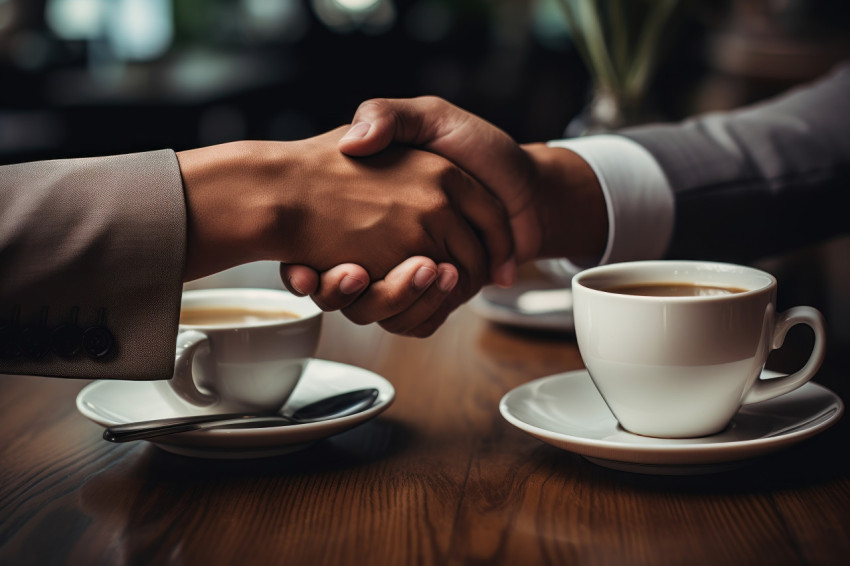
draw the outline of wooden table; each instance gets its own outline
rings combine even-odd
[[[613,471],[539,441],[508,424],[497,411],[502,395],[530,379],[583,367],[572,337],[519,332],[491,325],[464,306],[433,337],[423,340],[392,336],[375,327],[355,327],[336,314],[328,316],[319,357],[362,366],[387,377],[397,389],[396,403],[378,418],[294,455],[243,461],[200,460],[172,455],[144,442],[116,445],[101,440],[102,429],[78,413],[73,402],[84,381],[12,376],[0,376],[0,565],[241,564],[329,565],[334,564],[689,564],[724,565],[847,564],[850,559],[850,436],[846,418],[817,437],[733,471],[689,477],[650,476]],[[817,380],[847,399],[846,356],[835,349]]]

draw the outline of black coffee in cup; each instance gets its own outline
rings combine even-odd
[[[745,292],[747,289],[736,287],[730,287],[689,283],[662,282],[619,285],[607,288],[603,291],[619,294],[642,296],[675,297],[700,296],[720,296]]]

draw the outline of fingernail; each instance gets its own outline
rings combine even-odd
[[[361,290],[366,286],[366,282],[358,279],[351,276],[345,276],[340,283],[338,287],[339,291],[344,294],[347,295],[353,294]]]
[[[439,289],[443,292],[448,292],[452,290],[455,286],[457,282],[457,274],[453,271],[442,271],[438,277],[437,284]]]
[[[415,289],[422,290],[428,287],[437,277],[437,272],[433,269],[428,267],[422,266],[416,272],[413,279],[413,285]]]
[[[510,287],[515,283],[517,276],[517,265],[514,257],[512,257],[495,271],[493,278],[495,284],[502,287]]]
[[[294,293],[301,296],[305,296],[308,294],[299,289],[298,287],[290,277],[288,280],[289,285]]]
[[[365,137],[371,128],[371,124],[367,122],[360,122],[353,125],[345,135],[340,140],[350,140],[361,139]]]

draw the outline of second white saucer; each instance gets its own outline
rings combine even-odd
[[[319,440],[347,430],[376,416],[388,408],[396,396],[393,386],[381,376],[359,367],[323,360],[313,359],[307,367],[286,406],[296,408],[328,396],[348,390],[372,387],[378,389],[379,395],[374,405],[365,411],[353,415],[316,423],[260,428],[219,429],[181,433],[155,438],[150,441],[164,450],[186,456],[208,458],[256,458],[284,454],[300,450]],[[77,397],[77,408],[86,417],[104,427],[124,423],[180,416],[160,394],[153,382],[135,381],[102,380],[93,382],[81,390]]]
[[[823,386],[810,382],[796,390],[771,400],[743,407],[726,430],[716,435],[700,438],[678,439],[650,438],[629,433],[620,426],[600,395],[586,370],[578,370],[542,378],[525,384],[507,393],[500,402],[500,412],[508,422],[535,437],[554,446],[577,453],[600,465],[626,471],[655,474],[693,474],[711,472],[740,465],[743,461],[787,447],[815,435],[834,424],[843,415],[844,405],[838,396]],[[780,375],[766,370],[762,376],[768,378]]]
[[[487,286],[469,302],[470,308],[480,316],[491,322],[515,327],[562,332],[573,331],[572,291],[546,279],[521,280],[509,288]]]

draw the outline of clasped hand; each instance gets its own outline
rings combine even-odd
[[[292,292],[310,295],[325,310],[341,309],[348,318],[360,324],[376,322],[389,331],[416,336],[428,336],[441,324],[452,310],[479,290],[482,284],[493,281],[502,285],[510,285],[515,278],[517,261],[536,257],[540,243],[540,223],[533,205],[535,168],[529,155],[505,133],[494,126],[438,98],[424,97],[410,100],[374,100],[363,103],[356,113],[350,130],[339,142],[339,150],[351,156],[383,155],[402,144],[423,149],[434,155],[441,155],[463,171],[462,178],[479,181],[505,207],[500,211],[482,206],[464,209],[465,216],[475,225],[492,260],[489,280],[468,277],[471,271],[460,256],[450,263],[434,264],[442,258],[425,253],[409,259],[387,273],[385,278],[378,280],[356,262],[337,266],[320,274],[304,265],[281,265],[281,278]],[[415,277],[429,271],[435,274],[438,283],[433,287],[421,285],[428,282],[427,277]],[[462,291],[445,296],[454,280],[461,282]],[[508,225],[496,215],[497,211],[507,214]],[[505,255],[505,239],[513,245]],[[477,182],[469,180],[466,185],[478,188]],[[454,265],[462,270],[458,277]],[[359,281],[363,285],[352,285],[351,281]]]
[[[185,281],[259,259],[280,261],[282,281],[291,292],[311,296],[324,310],[340,310],[357,324],[377,323],[390,332],[422,337],[432,334],[452,311],[488,283],[511,285],[519,263],[542,257],[599,257],[607,239],[607,222],[604,198],[590,166],[571,151],[539,144],[519,145],[499,128],[437,97],[424,97],[404,100],[376,99],[360,104],[351,125],[305,140],[289,142],[243,141],[179,152],[177,156],[183,178],[187,209],[187,255]]]

